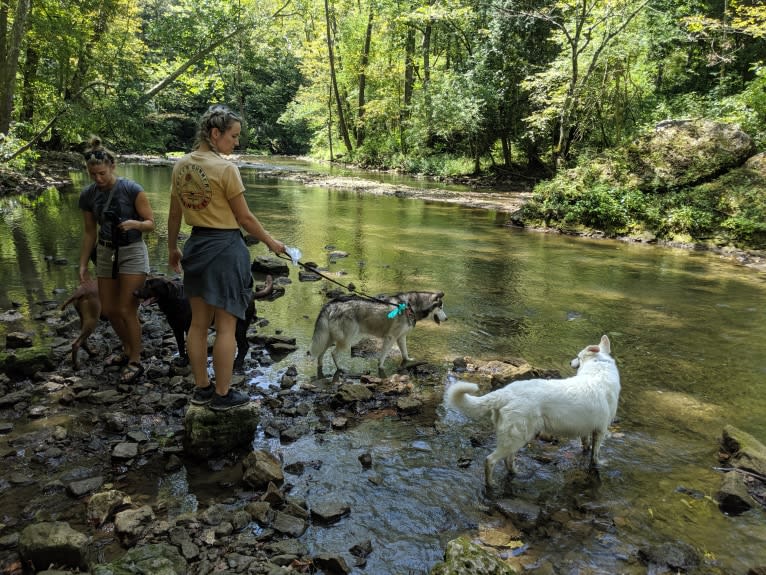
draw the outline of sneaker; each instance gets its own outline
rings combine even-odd
[[[206,405],[213,399],[215,387],[211,384],[204,388],[199,387],[195,387],[195,389],[192,396],[191,403],[195,405]]]
[[[210,409],[216,411],[224,411],[229,409],[247,404],[250,400],[248,396],[234,389],[230,389],[226,395],[222,396],[215,394],[209,405]]]

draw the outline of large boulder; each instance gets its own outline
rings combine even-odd
[[[740,515],[750,510],[754,504],[754,499],[750,496],[744,476],[736,471],[732,471],[725,474],[720,487],[716,495],[720,510],[727,515]]]
[[[761,477],[766,477],[766,447],[761,442],[751,435],[731,425],[726,425],[723,430],[721,440],[721,448],[724,453],[728,454],[728,463],[734,467],[753,473]]]
[[[215,412],[203,406],[191,405],[185,414],[184,423],[184,449],[187,454],[201,459],[208,458],[217,454],[222,454],[238,451],[249,446],[252,442],[260,419],[260,410],[257,403],[251,402],[240,407],[234,408],[224,412]]]
[[[741,166],[754,152],[754,143],[751,137],[735,125],[700,119],[696,120],[670,120],[658,123],[653,132],[640,138],[628,148],[627,153],[630,167],[637,177],[642,190],[660,192],[680,187],[691,186],[707,181],[734,167]]]
[[[18,545],[20,555],[24,563],[33,564],[36,570],[46,569],[51,565],[67,566],[73,568],[86,568],[88,563],[89,547],[89,539],[86,535],[75,530],[67,523],[58,521],[37,523],[27,526],[21,533]]]
[[[731,425],[726,425],[723,430],[720,442],[719,459],[732,468],[722,478],[721,485],[716,495],[716,499],[722,512],[731,515],[738,515],[747,511],[760,502],[766,501],[766,481],[762,478],[766,477],[766,447],[753,436]]]

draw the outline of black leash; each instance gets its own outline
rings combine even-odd
[[[324,274],[316,268],[306,264],[298,260],[294,260],[290,257],[283,254],[275,254],[278,258],[283,259],[292,263],[296,263],[302,268],[307,271],[318,275],[324,279],[333,283],[364,299],[374,302],[389,305],[396,309],[389,313],[389,319],[405,311],[407,304],[401,303],[396,303],[388,301],[357,291],[355,286],[351,283],[344,285],[332,278]]]

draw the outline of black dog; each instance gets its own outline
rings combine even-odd
[[[181,280],[173,280],[162,277],[151,277],[146,280],[143,287],[134,291],[134,296],[142,300],[144,305],[156,303],[165,316],[177,342],[179,356],[174,363],[179,366],[186,366],[189,362],[185,339],[191,324],[191,308],[188,300],[185,296]],[[255,300],[267,298],[273,290],[272,278],[269,274],[266,278],[265,286],[260,290],[254,293],[246,312],[245,319],[237,319],[235,335],[237,344],[237,353],[234,365],[234,370],[239,370],[243,367],[245,358],[249,348],[247,332],[256,315]]]

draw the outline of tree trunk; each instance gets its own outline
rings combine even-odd
[[[332,87],[330,86],[327,103],[328,109],[328,121],[327,125],[328,131],[329,160],[332,162],[334,159],[333,146],[332,123]]]
[[[430,51],[432,24],[430,16],[426,23],[423,34],[422,54],[423,60],[423,87],[425,114],[425,120],[428,132],[427,141],[427,147],[432,148],[435,144],[435,139],[432,130],[432,107],[430,89]]]
[[[399,131],[400,147],[403,153],[407,154],[407,147],[404,135],[405,131],[405,127],[410,116],[410,109],[414,87],[414,73],[415,67],[414,62],[416,46],[416,31],[413,26],[408,25],[406,30],[405,45],[405,59],[403,100],[401,107],[399,121]]]
[[[93,27],[93,35],[82,48],[77,61],[75,72],[65,90],[64,96],[64,100],[68,102],[72,100],[72,94],[82,94],[82,88],[86,80],[94,47],[98,45],[107,29],[108,19],[110,12],[103,4]]]
[[[363,50],[361,58],[358,91],[357,123],[356,136],[356,147],[359,148],[363,143],[365,135],[364,117],[365,111],[366,69],[369,59],[373,26],[374,11],[371,3],[368,19]]]
[[[34,116],[35,107],[34,92],[34,86],[37,75],[39,60],[39,53],[32,47],[28,46],[26,52],[25,62],[23,70],[22,101],[22,107],[20,113],[20,117],[22,121],[28,122],[32,120]]]
[[[411,104],[414,86],[414,59],[416,43],[415,30],[412,26],[408,26],[407,29],[405,43],[405,59],[404,82],[404,105],[405,109],[403,113],[405,117],[409,114],[409,107]]]
[[[345,119],[345,116],[337,82],[335,67],[335,59],[333,47],[333,42],[331,33],[329,3],[328,0],[324,0],[326,25],[326,38],[328,50],[331,86],[334,94],[340,132],[349,155],[353,155],[353,149]]]
[[[501,139],[502,150],[503,162],[505,167],[510,168],[511,164],[511,146],[507,135],[503,134],[500,139]]]
[[[3,0],[0,9],[0,40],[3,40],[0,44],[0,133],[7,134],[9,130],[13,109],[13,104],[16,82],[16,76],[21,46],[26,30],[26,25],[31,9],[31,0],[18,0],[10,35],[6,32],[8,19],[9,5],[8,0]]]

